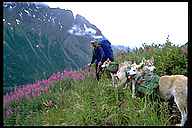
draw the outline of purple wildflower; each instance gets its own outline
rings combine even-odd
[[[10,108],[8,108],[4,113],[4,117],[9,117],[13,114],[13,110]]]

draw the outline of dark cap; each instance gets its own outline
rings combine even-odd
[[[97,44],[99,43],[95,40],[90,41],[91,44]]]

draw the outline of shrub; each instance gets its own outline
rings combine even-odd
[[[150,45],[143,44],[143,49],[142,47],[132,52],[127,53],[127,55],[123,60],[121,57],[121,59],[117,57],[117,61],[120,63],[124,61],[125,60],[129,60],[137,62],[135,63],[140,63],[142,59],[142,58],[149,59],[153,56],[155,61],[154,66],[155,64],[157,74],[161,76],[164,75],[170,75],[179,74],[186,75],[187,73],[187,56],[182,52],[182,48],[178,46],[175,45],[168,40],[167,41],[164,45],[159,44],[155,44],[153,43]]]

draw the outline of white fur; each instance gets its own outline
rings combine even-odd
[[[135,62],[132,66],[131,64],[131,68],[128,72],[128,75],[131,76],[133,76],[137,74],[140,74],[139,70],[138,72],[139,68],[143,65],[143,62],[141,62],[138,66]],[[135,98],[135,92],[136,92],[135,90],[136,86],[135,88],[136,84],[135,86],[136,82],[136,80],[134,78],[131,80],[132,86],[132,98]]]
[[[124,62],[120,64],[119,63],[119,68],[117,72],[118,73],[112,74],[114,73],[110,73],[110,74],[112,78],[112,83],[113,87],[116,87],[126,84],[127,80],[125,70],[126,72],[126,69],[130,66],[130,62],[128,61],[126,61]],[[108,67],[111,62],[108,60],[106,61],[105,61],[101,67],[103,68]],[[119,81],[116,83],[115,82],[115,81]],[[118,77],[118,80],[117,79]]]

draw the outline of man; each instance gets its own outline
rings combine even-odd
[[[109,60],[113,61],[114,60],[113,58],[113,54],[112,50],[110,46],[110,42],[108,40],[106,43],[106,40],[104,40],[99,43],[98,41],[94,40],[95,41],[91,41],[91,45],[93,48],[93,53],[92,60],[90,64],[87,65],[91,66],[95,61],[96,65],[96,77],[99,82],[99,74],[101,70],[101,66],[109,57]]]

